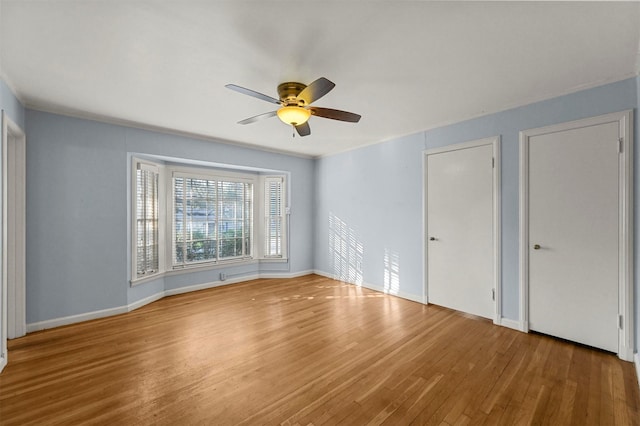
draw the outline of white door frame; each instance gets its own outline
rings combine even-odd
[[[2,309],[3,319],[3,338],[12,338],[24,336],[26,332],[26,292],[25,283],[26,279],[25,248],[26,237],[25,233],[26,217],[25,197],[26,167],[26,139],[24,131],[2,111],[2,277],[3,305]]]
[[[633,361],[634,335],[633,246],[633,156],[632,125],[633,111],[629,110],[533,129],[520,131],[520,201],[519,236],[520,246],[519,255],[520,285],[520,331],[529,332],[529,233],[529,139],[535,136],[609,123],[617,123],[619,130],[621,148],[619,158],[619,267],[618,281],[619,295],[618,310],[620,317],[618,353],[619,358],[628,361]]]
[[[423,241],[422,245],[424,249],[423,272],[423,302],[428,305],[428,273],[427,269],[428,261],[428,219],[427,215],[428,185],[428,169],[427,160],[429,155],[476,147],[488,145],[492,146],[493,152],[493,163],[494,167],[493,176],[493,248],[494,266],[493,264],[495,297],[494,306],[494,316],[493,320],[494,324],[501,324],[502,309],[501,308],[501,193],[500,189],[501,181],[501,171],[500,148],[501,140],[500,136],[496,136],[487,138],[460,143],[438,148],[434,148],[423,151]]]

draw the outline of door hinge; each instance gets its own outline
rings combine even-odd
[[[495,157],[492,157],[492,168],[495,168]]]
[[[492,300],[494,301],[496,300],[495,296],[496,298],[496,294],[495,289],[492,289]]]
[[[619,325],[618,323],[619,329],[623,329],[623,316],[621,315],[618,316],[619,320]]]
[[[621,153],[623,152],[623,138],[619,138],[618,141],[618,152]]]

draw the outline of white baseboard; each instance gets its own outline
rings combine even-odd
[[[223,281],[217,281],[195,285],[166,290],[165,289],[164,296],[169,296],[207,289],[221,286],[233,284],[257,279],[262,277],[258,274],[254,274],[235,278],[230,278]]]
[[[217,281],[195,285],[166,290],[136,301],[124,306],[116,307],[74,315],[58,318],[27,324],[26,328],[28,333],[77,323],[116,315],[132,311],[165,297],[195,291],[257,279],[262,278],[293,278],[315,273],[311,269],[307,271],[280,273],[274,271],[269,273],[249,275],[235,278],[231,278],[224,281]]]
[[[326,272],[318,270],[313,270],[313,273],[327,278],[336,280],[336,277],[332,274],[330,274]]]
[[[295,278],[312,274],[316,271],[313,270],[304,270],[306,271],[294,272],[289,272],[285,273],[276,271],[267,271],[259,274],[259,278],[270,279],[278,279]]]
[[[520,321],[516,320],[513,320],[508,318],[502,317],[500,320],[498,325],[509,328],[519,331],[523,331]]]
[[[161,299],[166,296],[166,292],[163,291],[131,303],[127,305],[127,312],[130,312],[148,304]]]
[[[27,324],[27,333],[29,333],[42,330],[81,322],[112,316],[128,312],[129,311],[128,306],[121,306],[119,307],[111,308],[74,315],[58,318],[43,321]]]
[[[421,296],[403,292],[394,293],[390,292],[382,287],[368,283],[364,282],[360,284],[341,280],[333,275],[323,271],[318,270],[314,270],[313,273],[322,276],[339,281],[346,282],[356,286],[360,286],[365,288],[405,299],[416,302],[424,304],[425,302],[423,297]]]

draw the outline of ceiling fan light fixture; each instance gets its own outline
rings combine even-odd
[[[297,106],[284,106],[277,110],[277,114],[281,121],[282,121],[286,124],[296,126],[303,124],[307,122],[311,115],[311,111],[307,109]]]

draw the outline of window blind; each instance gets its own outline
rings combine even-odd
[[[140,277],[158,272],[159,268],[159,224],[158,215],[159,211],[158,192],[159,173],[156,168],[142,163],[138,163],[136,173],[136,276]]]
[[[173,267],[178,268],[190,264],[251,257],[252,237],[253,184],[247,182],[181,175],[173,175],[173,204],[174,208],[173,223]]]
[[[283,257],[283,246],[282,248],[283,240],[284,211],[283,200],[283,178],[279,177],[265,177],[265,205],[264,209],[265,213],[265,257]]]

